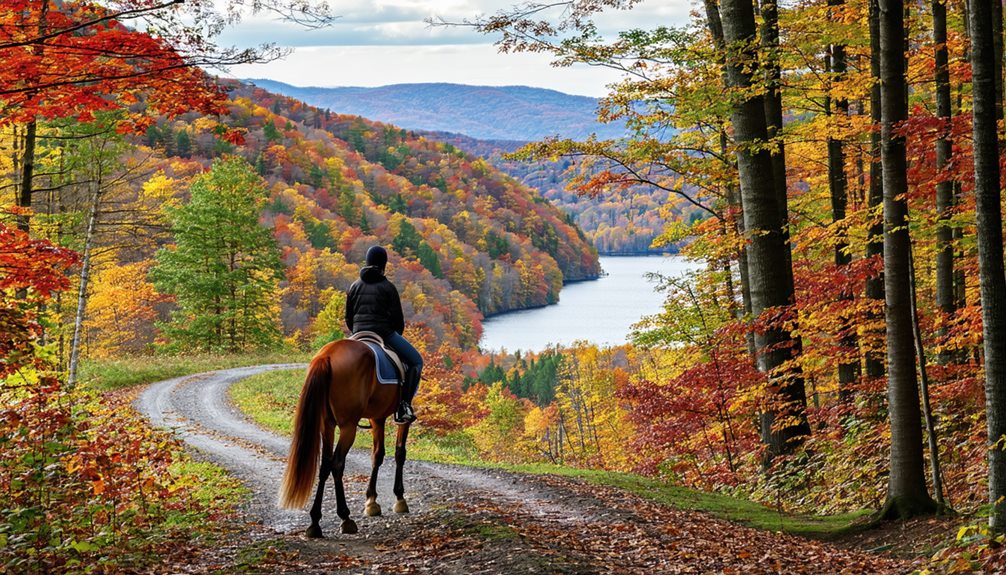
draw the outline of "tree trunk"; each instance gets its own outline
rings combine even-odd
[[[782,138],[783,118],[781,84],[781,66],[779,60],[779,49],[778,0],[762,0],[761,5],[761,15],[762,21],[760,41],[763,50],[761,66],[764,71],[766,90],[763,100],[766,123],[766,141],[770,142],[772,174],[776,197],[780,229],[783,239],[784,264],[778,271],[783,277],[789,299],[787,303],[792,305],[795,292],[788,214],[788,193],[785,151],[785,146]],[[802,338],[791,338],[792,356],[799,356],[802,352]],[[803,386],[802,380],[800,384],[801,390]]]
[[[764,97],[751,93],[753,64],[758,60],[754,43],[756,30],[752,2],[744,0],[723,0],[721,13],[725,41],[729,48],[726,68],[729,89],[750,94],[746,100],[735,102],[731,114],[735,140],[738,147],[737,156],[745,229],[749,237],[748,261],[752,308],[752,314],[757,318],[765,310],[789,305],[792,301],[792,283],[787,281],[788,246],[780,221],[780,209],[773,171],[772,156],[763,144],[767,141],[767,132]],[[755,342],[758,349],[758,367],[769,378],[773,404],[762,416],[762,440],[768,446],[767,457],[790,452],[810,432],[806,417],[806,396],[803,381],[798,371],[779,373],[779,368],[793,356],[796,341],[788,331],[777,326],[771,326],[755,334]],[[777,425],[779,418],[793,423]],[[735,52],[732,47],[742,47]]]
[[[87,292],[90,277],[92,249],[98,220],[101,195],[101,181],[94,183],[94,191],[85,235],[85,239],[82,257],[82,264],[78,294],[77,307],[75,316],[73,336],[71,342],[70,359],[67,386],[72,389],[76,383],[80,354],[82,329],[86,314]]]
[[[828,177],[833,221],[836,225],[836,238],[834,259],[836,266],[848,266],[852,260],[842,222],[845,221],[848,201],[848,183],[845,171],[845,155],[844,140],[829,135],[827,146],[828,150]],[[838,364],[839,398],[845,402],[851,398],[851,388],[857,381],[860,373],[858,355],[853,362],[847,359]],[[832,75],[832,82],[842,81],[847,71],[847,66],[845,45],[835,44],[830,47],[828,67]],[[849,317],[843,314],[839,328],[839,344],[845,357],[854,352],[857,347],[857,338]],[[836,123],[844,129],[849,111],[849,102],[843,98],[832,99],[830,95],[826,98],[826,112],[831,118],[833,129]],[[844,6],[845,0],[827,0],[830,7]],[[845,291],[840,296],[843,301],[850,301],[854,298],[851,292]]]
[[[741,287],[742,305],[741,313],[747,318],[751,318],[751,297],[747,245],[741,244],[738,253],[738,264]],[[707,18],[707,24],[716,47],[725,57],[726,49],[726,43],[718,6],[715,0],[703,0]],[[734,219],[736,232],[741,238],[745,237],[743,201],[735,185],[729,185],[726,191],[727,203],[732,213],[727,216]],[[751,358],[752,362],[756,362],[757,353],[752,329],[746,329],[745,336],[748,352]],[[728,154],[728,135],[724,127],[720,132],[720,151],[725,159]],[[720,63],[723,68],[721,75],[724,89],[730,86],[724,61],[721,57]],[[736,163],[732,167],[736,170]]]
[[[781,132],[783,125],[783,119],[781,95],[781,69],[778,58],[779,44],[778,9],[776,0],[762,0],[761,5],[762,22],[760,40],[763,52],[761,65],[765,75],[766,91],[763,99],[765,112],[767,137],[770,142],[772,171],[781,228],[787,240],[786,247],[787,258],[791,262],[791,253],[789,249],[787,179],[785,157],[785,148],[781,139]],[[792,283],[792,265],[787,279]]]
[[[880,28],[882,95],[882,151],[884,202],[884,278],[885,282],[888,374],[888,404],[891,427],[891,442],[889,488],[883,516],[904,518],[931,512],[936,508],[927,490],[925,477],[918,381],[916,373],[911,293],[910,239],[907,218],[907,167],[905,138],[894,133],[895,126],[907,118],[907,89],[904,50],[904,0],[880,0]]]
[[[993,62],[995,62],[993,70],[994,75],[995,97],[995,109],[997,120],[1003,120],[1004,116],[1003,104],[1004,100],[1003,67],[1003,10],[1002,1],[991,1],[992,13],[990,18],[992,26],[993,42]]]
[[[936,188],[936,205],[938,224],[936,235],[936,303],[941,312],[949,316],[955,312],[953,230],[948,224],[954,205],[954,183],[948,179],[939,179]],[[946,133],[950,127],[951,113],[951,95],[948,65],[946,5],[944,0],[933,0],[932,5],[934,33],[934,41],[936,45],[935,58],[936,106],[937,116],[944,122],[940,136],[936,142],[936,168],[940,172],[946,169],[952,155],[952,144]],[[942,350],[937,356],[937,362],[941,365],[945,365],[951,361],[951,355]],[[942,327],[938,335],[942,341],[946,336],[946,328]]]
[[[870,0],[870,12],[869,19],[871,54],[871,74],[873,81],[871,92],[871,119],[873,126],[871,133],[871,155],[868,203],[872,223],[868,231],[868,238],[865,256],[869,258],[878,256],[882,258],[884,253],[883,245],[884,219],[879,215],[883,201],[883,184],[881,155],[881,135],[879,129],[882,120],[881,107],[880,63],[879,0]],[[877,379],[884,377],[885,371],[883,355],[874,350],[865,353],[865,366],[867,377]],[[866,297],[876,300],[884,300],[884,279],[882,275],[867,280],[865,289]],[[879,322],[879,315],[871,314],[871,323]]]
[[[1002,63],[994,59],[995,45],[993,40],[995,11],[993,5],[999,0],[970,0],[971,61],[973,74],[973,131],[977,236],[984,343],[989,465],[990,528],[997,533],[1006,531],[1006,504],[1001,503],[1006,496],[1006,451],[1002,448],[1006,437],[1006,307],[1006,274],[1004,270],[997,115],[1001,103],[997,100],[995,71]]]
[[[26,125],[23,138],[22,155],[20,164],[21,170],[19,177],[17,204],[19,208],[29,210],[32,206],[33,179],[34,173],[35,152],[37,137],[37,122],[33,120]],[[16,218],[17,228],[27,234],[30,229],[30,216],[26,213],[19,213]]]
[[[17,199],[17,205],[21,208],[30,209],[32,204],[33,183],[36,145],[37,137],[37,122],[34,118],[26,124],[22,150],[21,171],[18,175],[19,183]],[[39,37],[43,36],[47,29],[47,20],[49,5],[49,0],[44,0],[40,7],[37,29]],[[17,227],[23,232],[28,233],[30,229],[30,215],[26,214],[19,214],[16,218]],[[30,48],[35,56],[42,56],[44,49],[44,43],[36,43]],[[28,77],[29,85],[34,85],[38,78]]]
[[[914,338],[918,363],[920,388],[927,441],[930,452],[930,466],[931,480],[936,502],[940,509],[945,508],[944,492],[943,487],[937,434],[932,410],[930,402],[929,383],[927,369],[927,362],[917,306],[917,287],[915,273],[914,255],[910,250],[911,284],[911,294],[913,329]]]
[[[953,297],[956,309],[963,309],[966,305],[966,277],[963,269],[959,266],[954,270],[953,291]],[[967,0],[963,4],[964,36],[964,58],[970,61],[970,11]],[[962,246],[963,234],[963,229],[958,227],[953,230],[953,236],[957,250],[956,256],[958,261],[964,259],[964,251]],[[964,107],[965,81],[957,83],[957,112],[962,114]],[[957,180],[954,186],[954,205],[960,205],[963,192],[963,183]],[[962,360],[967,354],[967,350],[961,350],[958,354],[958,361]]]

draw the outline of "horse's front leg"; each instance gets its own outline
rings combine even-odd
[[[396,468],[394,486],[394,493],[397,499],[394,509],[396,513],[409,513],[409,508],[404,496],[403,471],[404,464],[406,460],[406,443],[410,424],[406,423],[398,426],[396,438],[395,460]]]
[[[322,434],[322,456],[319,475],[319,479],[315,499],[310,512],[310,516],[312,521],[306,533],[308,538],[319,538],[324,536],[319,522],[322,516],[322,504],[324,487],[333,465],[333,447],[335,423],[326,417],[324,422]]]
[[[385,419],[371,419],[373,442],[372,465],[372,470],[366,493],[366,498],[365,514],[368,516],[380,516],[382,513],[381,507],[377,502],[377,482],[379,469],[384,460],[385,454]]]
[[[343,477],[345,469],[346,457],[355,439],[357,428],[355,420],[340,427],[340,437],[334,453],[332,472],[334,477],[337,501],[337,514],[342,520],[341,531],[345,534],[353,534],[358,532],[357,524],[350,518],[350,511],[346,501],[343,482]]]

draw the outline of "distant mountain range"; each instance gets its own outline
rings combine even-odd
[[[442,83],[398,84],[374,88],[352,87],[299,87],[267,79],[249,79],[244,81],[264,89],[301,100],[309,104],[341,114],[356,115],[414,130],[444,131],[462,134],[478,139],[531,141],[557,135],[575,139],[584,139],[593,133],[604,139],[621,137],[625,129],[623,124],[599,124],[596,120],[597,99],[567,94],[552,90],[522,86],[491,87]]]

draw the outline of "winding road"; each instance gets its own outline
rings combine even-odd
[[[135,407],[157,427],[170,429],[193,449],[239,478],[251,491],[248,514],[279,538],[291,541],[300,553],[328,557],[326,573],[443,573],[447,574],[588,573],[903,573],[911,570],[906,564],[813,541],[746,528],[704,515],[661,507],[616,490],[587,485],[579,481],[409,460],[405,468],[405,486],[411,514],[392,513],[394,462],[387,458],[378,483],[379,501],[386,513],[380,517],[365,517],[362,512],[370,459],[369,450],[354,449],[347,460],[346,481],[347,498],[361,533],[349,536],[339,533],[333,490],[328,489],[322,524],[328,538],[308,541],[301,536],[309,523],[307,512],[277,509],[277,490],[284,468],[289,439],[255,426],[230,403],[227,389],[238,380],[268,370],[304,368],[300,365],[271,365],[231,369],[173,379],[149,385],[136,400]]]

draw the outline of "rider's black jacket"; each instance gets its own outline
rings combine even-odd
[[[346,323],[352,333],[363,331],[374,331],[382,337],[386,337],[393,332],[403,333],[405,325],[403,312],[398,291],[395,287],[383,274],[380,268],[373,266],[367,266],[361,269],[360,278],[352,284],[347,293],[346,312],[345,317]]]

